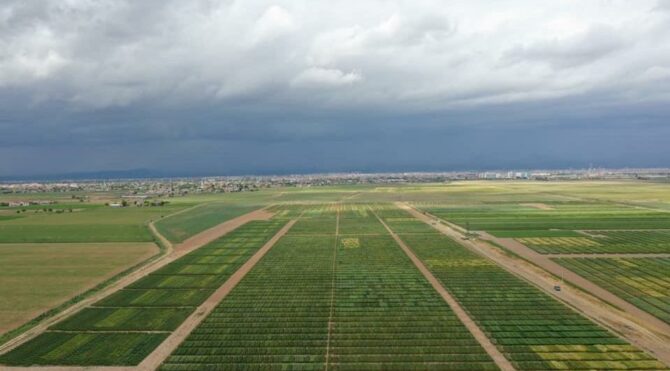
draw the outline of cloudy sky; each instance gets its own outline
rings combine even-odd
[[[386,171],[577,167],[670,166],[670,0],[653,1],[579,0],[546,1],[530,0],[472,1],[418,0],[258,1],[254,0],[182,1],[4,0],[0,2],[0,177],[110,170],[146,169],[177,174],[241,174],[333,171]]]

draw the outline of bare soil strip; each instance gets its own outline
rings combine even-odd
[[[423,263],[414,253],[386,223],[375,213],[375,215],[388,231],[389,233],[423,275],[451,308],[456,315],[501,370],[505,371],[516,370],[513,366],[495,346],[461,306],[441,284],[437,279]]]
[[[278,240],[286,234],[291,227],[295,224],[296,219],[290,221],[248,260],[218,289],[202,304],[157,348],[146,358],[142,361],[138,367],[139,370],[156,370],[164,361],[185,339],[211,312],[236,286],[245,276],[263,257],[275,244]]]
[[[334,313],[335,292],[336,278],[337,253],[337,249],[339,234],[339,227],[340,213],[338,208],[336,219],[336,228],[335,232],[334,253],[332,265],[332,280],[331,287],[330,310],[328,324],[328,330],[326,348],[325,363],[324,370],[328,371],[329,365],[330,348],[331,338],[332,333],[334,325],[333,321]]]
[[[542,210],[554,210],[554,207],[548,205],[543,203],[522,203],[521,206],[533,207],[534,208]]]
[[[647,328],[657,332],[670,338],[670,325],[645,311],[637,307],[572,271],[551,260],[548,256],[539,253],[524,245],[515,239],[509,238],[497,238],[485,232],[478,232],[480,236],[486,240],[492,241],[506,248],[525,259],[553,274],[585,290],[591,294],[617,307],[630,315]]]
[[[567,253],[558,253],[554,254],[541,254],[548,258],[591,258],[595,259],[602,258],[670,258],[670,253],[577,253],[573,254]]]
[[[58,314],[53,316],[13,339],[0,346],[0,355],[11,350],[44,332],[47,328],[80,310],[121,289],[192,251],[253,220],[267,220],[273,215],[262,208],[217,225],[190,238],[175,247],[158,232],[153,223],[149,223],[150,230],[158,237],[168,250],[167,254],[134,271],[115,282],[99,292],[75,304]]]
[[[582,314],[616,333],[627,341],[645,350],[670,367],[670,338],[643,324],[632,315],[578,288],[568,285],[564,285],[559,293],[553,289],[559,280],[556,276],[527,261],[511,255],[485,241],[473,239],[464,240],[465,235],[456,228],[451,227],[451,223],[444,221],[440,224],[434,221],[439,219],[427,213],[423,213],[404,203],[397,203],[398,206],[408,211],[418,219],[432,226],[440,232],[450,237],[472,251],[491,260],[511,273],[525,280],[571,307],[577,310]]]

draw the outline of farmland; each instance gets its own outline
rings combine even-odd
[[[665,321],[670,323],[670,259],[666,258],[562,258],[556,260],[559,264],[563,265],[603,287],[629,302]]]
[[[628,231],[596,230],[589,230],[577,237],[532,237],[516,238],[522,243],[540,253],[548,254],[593,253],[670,253],[670,231],[662,230]]]
[[[61,210],[73,210],[61,213],[45,212],[40,207],[28,207],[25,212],[18,213],[19,218],[8,220],[0,220],[0,243],[64,243],[87,242],[152,242],[153,237],[145,225],[149,220],[156,219],[181,209],[181,206],[169,206],[150,208],[111,208],[98,204],[58,204],[51,207]]]
[[[363,206],[337,212],[318,207],[304,210],[303,218],[294,226],[304,225],[294,236],[290,233],[275,246],[232,293],[186,340],[163,365],[164,370],[231,368],[285,369],[289,367],[304,370],[329,368],[334,370],[399,369],[497,369],[488,356],[389,236],[380,234],[385,231],[377,219]],[[336,228],[327,235],[311,221],[321,220],[330,226],[334,220]],[[351,219],[343,228],[340,223],[346,219]]]
[[[0,334],[13,328],[45,311],[66,301],[73,296],[81,293],[107,278],[157,253],[159,249],[152,243],[89,243],[67,244],[32,244],[0,244],[0,318]]]
[[[221,238],[171,263],[107,298],[54,325],[46,332],[1,357],[0,362],[19,365],[40,364],[67,365],[75,364],[92,365],[133,365],[142,359],[188,316],[213,290],[219,286],[281,227],[281,222],[271,221],[258,221],[249,223]],[[107,344],[117,346],[126,353],[116,358],[98,354],[93,344]],[[72,354],[77,354],[78,363],[73,363]],[[49,341],[50,347],[42,346]]]
[[[145,224],[154,219],[157,230],[175,244],[175,251],[193,236],[247,212],[263,208],[274,214],[229,230],[226,234],[118,287],[107,295],[95,298],[0,357],[1,365],[132,366],[161,354],[155,366],[165,370],[219,369],[224,370],[462,370],[499,369],[503,358],[519,370],[582,369],[667,369],[666,355],[652,355],[650,348],[607,322],[593,323],[588,310],[570,308],[571,301],[541,286],[507,266],[437,231],[440,226],[490,232],[499,238],[517,240],[546,260],[556,262],[664,321],[669,323],[670,259],[670,198],[662,195],[663,186],[640,183],[621,185],[622,193],[610,193],[588,183],[458,182],[447,184],[336,186],[262,191],[239,195],[197,195],[178,198],[163,208],[109,208],[87,203],[71,213],[3,213],[0,226],[31,225],[40,230],[32,237],[16,229],[6,241],[69,241],[58,249],[81,248],[61,258],[73,265],[39,263],[45,253],[53,243],[0,244],[0,249],[10,247],[9,256],[26,262],[6,261],[7,277],[22,281],[39,276],[39,268],[75,270],[90,283],[94,272],[102,274],[101,262],[118,265],[132,257],[130,246],[154,246],[141,241],[154,239]],[[215,296],[258,250],[275,235],[278,240],[223,298]],[[76,282],[52,280],[46,272],[40,288],[67,301]],[[10,312],[33,298],[15,285],[16,296],[7,307]],[[171,348],[164,347],[177,332],[184,323],[193,323]],[[87,246],[116,246],[118,250],[94,255]],[[490,247],[525,265],[502,245]],[[419,210],[412,215],[392,202],[400,201]],[[75,242],[89,239],[131,240],[135,242]],[[29,245],[41,252],[21,256]],[[617,183],[602,183],[609,189],[617,189]],[[485,234],[470,238],[483,243]],[[203,322],[192,322],[198,312]],[[90,226],[102,229],[99,236]],[[424,211],[445,221],[438,222]]]
[[[400,234],[402,238],[426,264],[447,290],[455,296],[473,318],[519,370],[544,369],[654,369],[664,367],[652,358],[603,329],[489,261],[471,252],[447,237],[434,232],[420,234]],[[389,213],[382,213],[385,219],[396,217],[395,211],[389,218]],[[407,221],[406,224],[415,224],[419,221]]]
[[[187,238],[195,234],[225,221],[249,212],[257,208],[256,205],[215,202],[200,205],[160,220],[156,224],[157,230],[173,243],[182,242]]]

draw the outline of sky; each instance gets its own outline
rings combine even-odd
[[[142,169],[177,175],[223,175],[358,171],[435,171],[501,169],[613,167],[670,167],[670,1],[562,0],[457,1],[441,0],[235,1],[127,0],[4,0],[0,2],[0,177]]]

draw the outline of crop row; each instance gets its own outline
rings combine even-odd
[[[334,254],[334,236],[287,236],[281,239],[197,328],[187,338],[163,364],[161,369],[170,370],[219,369],[281,369],[291,364],[296,369],[322,369],[325,360],[332,279],[332,262]]]
[[[401,238],[409,245],[448,291],[454,296],[494,343],[519,370],[560,369],[599,369],[603,370],[624,369],[657,369],[665,367],[643,352],[603,329],[559,302],[489,261],[475,254],[449,238],[436,232],[421,234],[401,234]]]
[[[627,301],[665,321],[670,323],[670,259],[664,258],[601,258],[595,259],[575,258],[563,259],[554,259],[562,265],[608,290]]]
[[[335,235],[288,235],[280,240],[233,291],[178,348],[161,368],[168,370],[216,369],[313,370],[328,368],[334,370],[357,370],[496,369],[493,362],[390,237],[386,235],[371,235],[370,231],[381,231],[383,227],[367,207],[343,209],[338,214],[340,233],[349,219],[361,234]],[[306,220],[327,220],[321,212],[317,217]]]
[[[581,237],[539,237],[519,238],[518,240],[538,252],[547,254],[552,253],[670,253],[670,231],[594,231],[592,230],[584,232],[588,235],[581,235]]]
[[[581,205],[552,205],[553,209],[546,210],[530,209],[517,205],[494,204],[483,207],[449,207],[427,206],[423,209],[432,214],[465,227],[468,223],[471,229],[476,230],[497,231],[528,231],[560,229],[565,230],[612,229],[659,229],[670,228],[670,215],[659,211],[637,209],[632,207],[616,205],[585,203]]]
[[[175,329],[217,288],[269,239],[280,229],[283,223],[276,221],[253,221],[199,249],[194,251],[139,280],[134,283],[51,327],[43,334],[0,357],[0,362],[15,365],[45,364],[56,365],[135,365],[155,348],[169,332]],[[100,352],[95,346],[104,346],[119,350],[119,356],[113,358]],[[127,331],[140,331],[133,334]],[[50,346],[44,347],[45,341]]]
[[[479,344],[390,236],[359,236],[360,247],[352,249],[340,244],[338,248],[334,314],[329,356],[329,368],[335,370],[411,370],[426,369],[428,364],[434,369],[460,369],[477,370],[498,369]]]

